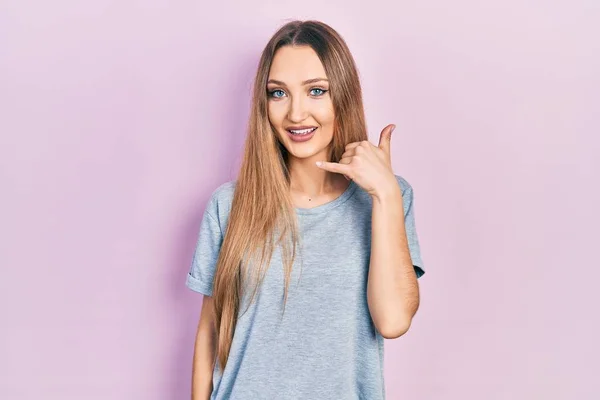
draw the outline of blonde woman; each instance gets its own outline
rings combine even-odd
[[[412,186],[392,171],[390,159],[390,143],[393,124],[383,130],[377,145],[368,142],[360,84],[354,60],[341,36],[326,24],[316,21],[293,21],[279,29],[264,48],[256,74],[245,151],[238,179],[215,188],[203,216],[194,258],[187,279],[187,287],[204,295],[194,354],[192,399],[301,399],[306,400],[385,399],[383,372],[383,338],[397,338],[407,331],[420,303],[417,279],[424,273],[415,226]]]

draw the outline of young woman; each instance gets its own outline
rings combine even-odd
[[[377,146],[368,142],[360,85],[355,63],[343,39],[328,25],[315,21],[294,21],[283,26],[270,40],[261,56],[256,76],[245,152],[238,179],[221,185],[213,192],[202,219],[196,250],[186,286],[205,295],[194,349],[193,399],[357,399],[376,400],[385,398],[383,375],[383,338],[397,338],[407,331],[420,303],[417,279],[424,273],[415,226],[412,188],[403,178],[393,173],[390,160],[390,140],[394,125],[384,128]]]

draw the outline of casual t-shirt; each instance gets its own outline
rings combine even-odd
[[[374,327],[367,304],[367,282],[370,256],[372,200],[370,195],[351,180],[349,186],[339,197],[328,203],[312,208],[295,208],[302,247],[294,262],[287,301],[283,315],[284,272],[281,247],[276,248],[261,286],[248,310],[239,314],[228,361],[223,372],[217,364],[213,372],[213,400],[229,399],[332,400],[377,400],[385,398],[383,367],[383,338]],[[236,180],[221,185],[213,192],[202,219],[197,245],[186,283],[188,288],[211,297],[217,258],[227,225]],[[424,273],[416,230],[412,188],[406,180],[396,175],[403,197],[406,230],[410,253],[417,277]]]

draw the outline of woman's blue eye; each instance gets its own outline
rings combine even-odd
[[[313,93],[313,91],[318,91],[321,93],[316,93],[312,95],[316,96],[320,96],[323,95],[326,91],[326,90],[318,88],[313,88],[312,90],[311,88],[311,93]]]
[[[285,92],[280,89],[277,89],[269,91],[269,96],[277,99],[281,98],[285,96]],[[312,88],[310,91],[311,96],[315,97],[319,97],[325,94],[328,90],[319,88]]]
[[[277,89],[278,90],[274,90],[270,92],[271,97],[278,98],[282,97],[277,95],[275,94],[277,93],[281,93],[283,97],[283,93],[285,93],[281,90]]]

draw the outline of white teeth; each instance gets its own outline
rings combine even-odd
[[[310,129],[296,130],[289,130],[291,133],[299,135],[307,134],[312,132],[317,129],[315,128],[308,128]]]

